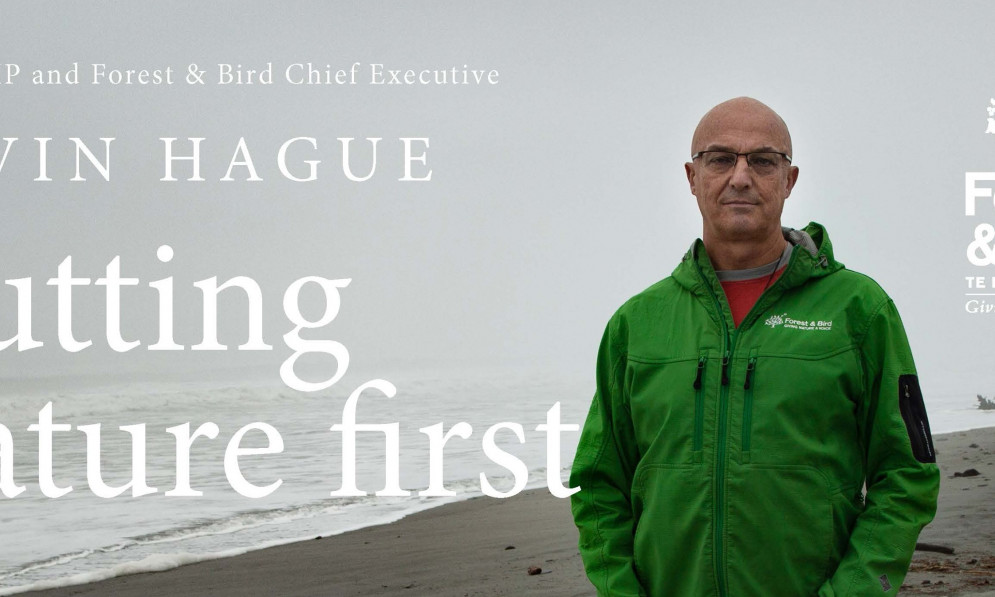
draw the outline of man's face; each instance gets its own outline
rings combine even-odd
[[[702,156],[684,165],[692,194],[696,197],[703,220],[705,244],[713,243],[763,240],[780,234],[780,219],[785,199],[789,196],[798,176],[798,169],[779,156],[777,167],[770,173],[758,173],[748,165],[746,156],[740,156],[732,167],[722,172],[708,167]],[[765,151],[791,154],[790,136],[779,117],[762,104],[734,100],[716,107],[703,118],[696,131],[692,145],[692,155],[702,151],[721,150],[739,153]]]

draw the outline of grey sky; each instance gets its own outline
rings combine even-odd
[[[977,223],[995,220],[991,202],[980,201],[977,218],[963,215],[964,171],[995,171],[995,135],[984,134],[989,98],[995,96],[989,45],[993,12],[989,4],[908,2],[807,4],[707,2],[689,4],[576,2],[534,3],[295,3],[292,8],[231,3],[14,3],[0,6],[0,63],[18,63],[23,71],[16,85],[0,86],[0,137],[19,137],[0,176],[2,279],[34,277],[35,337],[47,346],[25,353],[3,352],[0,375],[274,364],[287,356],[281,337],[289,328],[279,301],[288,283],[307,275],[350,279],[338,319],[317,335],[345,343],[355,364],[389,378],[392,366],[528,365],[588,373],[604,323],[621,301],[669,273],[701,227],[683,172],[694,125],[707,108],[733,96],[752,95],[779,111],[791,129],[800,179],[785,209],[784,224],[800,227],[812,219],[827,225],[840,261],[877,279],[894,298],[905,320],[925,388],[990,393],[995,387],[990,357],[995,348],[995,315],[966,315],[964,275],[995,275],[995,268],[972,267],[964,255]],[[172,275],[177,289],[177,341],[188,346],[200,341],[199,294],[191,283],[209,277],[251,276],[264,290],[266,339],[277,348],[270,354],[149,353],[144,347],[156,341],[156,302],[146,283]],[[499,70],[501,83],[494,87],[230,86],[186,86],[186,65],[231,62],[249,68],[309,61],[346,69],[354,62],[413,69],[463,67]],[[103,338],[103,293],[95,287],[77,290],[76,337],[94,339],[94,347],[77,354],[63,353],[54,334],[55,290],[43,284],[69,254],[77,276],[97,279],[113,256],[120,255],[123,275],[140,278],[143,287],[124,290],[123,335],[144,345],[127,354],[110,353]],[[73,62],[120,68],[175,68],[177,83],[169,87],[32,86],[27,70],[70,67]],[[162,183],[161,137],[204,137],[203,183]],[[274,157],[281,142],[296,136],[317,137],[322,163],[316,183],[292,183],[280,177]],[[342,178],[337,137],[382,137],[377,174],[367,183],[353,183]],[[81,137],[93,147],[112,136],[112,180],[72,183],[71,137]],[[429,183],[400,183],[399,137],[429,137]],[[240,136],[245,137],[263,183],[219,182]],[[14,334],[14,289],[0,288],[0,339]],[[33,137],[50,137],[49,183],[32,182],[38,167]],[[233,321],[222,320],[222,339],[233,346],[245,340],[234,305],[227,305]],[[158,245],[170,244],[177,254],[169,265],[155,260]]]

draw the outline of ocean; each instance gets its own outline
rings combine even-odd
[[[485,436],[492,435],[495,447],[519,460],[528,471],[526,487],[546,487],[548,474],[564,483],[579,433],[564,430],[555,470],[548,471],[547,434],[536,429],[558,403],[562,425],[582,425],[592,393],[591,381],[579,377],[532,372],[466,372],[459,374],[385,376],[398,390],[391,399],[372,389],[360,396],[355,416],[358,424],[398,424],[398,485],[410,496],[375,496],[387,486],[387,434],[381,430],[356,432],[356,488],[368,495],[332,496],[342,485],[343,433],[329,429],[342,422],[343,408],[350,393],[371,378],[347,377],[326,391],[308,395],[288,389],[277,381],[119,383],[113,386],[61,380],[56,384],[11,383],[0,397],[0,421],[12,432],[14,481],[26,489],[14,498],[1,497],[0,595],[91,581],[134,572],[151,571],[392,521],[421,510],[482,494],[482,473],[492,492],[516,493],[514,465],[502,466],[485,452]],[[111,499],[95,496],[88,482],[87,435],[76,427],[100,424],[99,475],[111,487],[123,485],[132,478],[132,436],[118,427],[145,424],[146,484],[156,492],[132,498],[130,489]],[[238,429],[253,423],[265,423],[280,433],[282,452],[238,456],[238,467],[246,482],[258,488],[280,483],[267,497],[253,498],[238,494],[225,471],[226,448]],[[932,393],[926,400],[934,434],[995,425],[995,411],[980,411],[972,393],[948,389]],[[72,424],[71,430],[53,432],[51,480],[65,495],[46,498],[39,483],[39,433],[27,429],[50,402],[54,424]],[[198,437],[190,449],[189,482],[197,497],[167,496],[177,485],[177,438],[165,430],[188,423],[191,432],[207,422],[217,424],[217,437]],[[442,423],[443,432],[462,422],[469,423],[469,437],[451,436],[441,453],[442,487],[453,495],[434,497],[419,495],[431,485],[429,435],[418,430]],[[265,448],[269,442],[262,430],[246,431],[240,448]],[[511,425],[493,427],[501,422],[521,425],[522,442]]]

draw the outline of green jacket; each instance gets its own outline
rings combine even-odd
[[[812,223],[799,235],[786,270],[735,329],[725,295],[699,239],[670,276],[627,301],[609,322],[598,354],[595,397],[582,432],[572,470],[572,507],[587,573],[601,595],[776,597],[896,595],[904,579],[919,532],[935,514],[939,477],[918,380],[904,330],[893,302],[874,281],[835,262],[828,236],[820,225]]]

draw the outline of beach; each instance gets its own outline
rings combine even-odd
[[[953,548],[953,555],[926,551],[916,552],[901,594],[918,595],[974,595],[995,597],[995,478],[995,428],[988,427],[936,436],[934,443],[941,472],[941,486],[937,515],[933,522],[924,529],[919,538],[920,543]],[[972,476],[971,469],[979,473]]]
[[[537,489],[506,499],[476,498],[413,514],[396,522],[337,535],[255,551],[240,556],[200,562],[161,572],[126,575],[95,583],[27,593],[33,597],[90,596],[128,597],[187,596],[352,596],[375,595],[511,596],[526,595],[587,596],[595,594],[584,575],[568,500],[552,497],[546,489]],[[995,428],[990,427],[935,436],[935,447],[943,479],[937,516],[920,537],[920,543],[954,550],[952,554],[918,550],[900,594],[995,596],[995,433]],[[530,567],[542,568],[539,574],[529,574]]]

